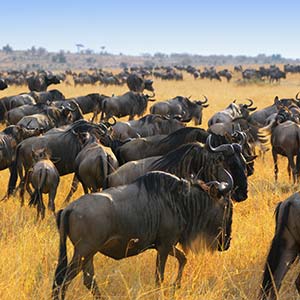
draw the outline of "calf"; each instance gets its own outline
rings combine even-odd
[[[49,194],[48,203],[48,209],[55,213],[55,206],[54,202],[57,190],[58,185],[60,180],[59,174],[55,166],[49,157],[48,153],[43,149],[35,150],[37,151],[32,150],[33,164],[32,168],[28,173],[27,187],[28,191],[30,182],[34,189],[34,191],[31,195],[29,205],[37,207],[37,220],[41,213],[42,220],[45,216],[45,207],[43,202],[42,193]]]

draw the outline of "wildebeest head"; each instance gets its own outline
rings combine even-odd
[[[154,92],[153,81],[154,80],[146,79],[148,80],[144,80],[144,89],[149,91]]]
[[[210,105],[205,103],[209,102],[206,96],[204,96],[205,101],[197,100],[193,102],[197,104],[196,109],[194,109],[195,123],[195,125],[201,125],[202,123],[202,114],[203,108],[206,108]]]
[[[228,250],[230,246],[231,236],[232,217],[233,211],[233,206],[232,202],[230,198],[231,191],[233,187],[233,180],[230,174],[225,169],[224,171],[228,174],[229,182],[220,182],[216,181],[205,183],[198,181],[202,188],[207,191],[211,199],[215,201],[217,215],[215,216],[214,221],[220,223],[213,226],[219,231],[214,235],[218,237],[217,238],[217,245],[218,251],[224,251]]]
[[[50,74],[50,75],[45,76],[45,80],[47,84],[47,85],[54,84],[59,84],[60,82],[60,78],[59,80],[58,76]]]
[[[249,99],[246,99],[251,103],[247,104],[240,104],[239,106],[241,113],[243,117],[243,118],[247,119],[249,116],[250,112],[254,111],[258,108],[256,107],[251,107],[253,104],[253,100]]]
[[[235,201],[239,202],[243,201],[247,199],[248,192],[247,187],[248,187],[247,178],[247,170],[246,161],[242,153],[242,149],[241,145],[236,143],[230,144],[223,144],[216,147],[212,147],[212,134],[207,139],[207,146],[210,151],[215,152],[220,152],[224,155],[227,168],[232,176],[234,183],[235,188],[233,194],[232,192],[232,197]]]

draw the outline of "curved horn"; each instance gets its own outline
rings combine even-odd
[[[248,108],[252,106],[253,104],[253,100],[248,98],[245,100],[247,100],[251,103],[247,105],[247,104],[244,105]]]
[[[300,98],[298,98],[298,96],[300,92],[298,92],[295,97],[296,100],[300,100]]]
[[[245,143],[247,138],[246,133],[245,133],[241,131],[237,130],[231,135],[234,137],[238,137],[238,136],[242,138],[240,140],[239,143],[242,147]]]
[[[73,112],[76,111],[76,108],[72,108],[70,103],[69,102],[65,108],[67,108],[69,110]]]
[[[234,153],[234,149],[232,145],[230,144],[223,144],[219,146],[215,147],[214,148],[211,144],[211,141],[212,135],[210,134],[207,139],[206,143],[209,149],[213,152],[228,152],[226,153],[230,154]]]
[[[234,182],[233,183],[233,179],[230,173],[225,169],[224,170],[224,171],[226,174],[228,178],[228,182],[223,182],[219,183],[218,188],[219,192],[223,195],[227,193],[231,190],[232,190]]]
[[[201,105],[207,103],[208,102],[208,98],[204,95],[203,96],[205,100],[203,101],[200,100],[198,101]]]

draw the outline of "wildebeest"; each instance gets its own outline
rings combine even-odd
[[[207,138],[209,134],[203,129],[194,127],[184,127],[173,132],[168,135],[155,135],[143,138],[133,139],[115,149],[112,145],[112,148],[120,164],[123,164],[129,161],[138,160],[148,157],[162,155],[166,154],[184,144],[199,141],[197,142],[205,143]]]
[[[109,174],[115,171],[118,167],[118,162],[114,154],[105,147],[99,143],[97,138],[95,136],[88,133],[78,133],[79,138],[84,146],[82,150],[77,154],[75,161],[75,173],[70,192],[69,193],[64,202],[69,202],[69,201],[76,190],[78,185],[78,181],[81,183],[85,194],[86,194],[90,191],[95,192],[99,191],[103,186]]]
[[[27,94],[20,94],[20,95],[5,97],[0,99],[0,121],[3,121],[6,113],[10,110],[16,107],[28,104],[32,105],[36,103],[34,96],[35,95]]]
[[[200,125],[202,122],[202,112],[203,108],[209,107],[209,104],[205,104],[208,100],[204,95],[205,101],[198,100],[192,101],[186,97],[178,96],[169,100],[156,103],[150,108],[150,114],[156,114],[164,116],[168,116],[172,118],[178,116],[180,116],[181,121],[185,122],[189,122],[193,119],[196,125]]]
[[[72,109],[69,107],[56,108],[58,107],[50,106],[52,107],[47,107],[44,111],[40,113],[22,117],[22,119],[16,124],[24,127],[28,129],[37,129],[47,131],[52,128],[61,126],[69,124],[77,120],[73,120],[72,113],[71,114]]]
[[[223,110],[216,113],[209,119],[208,124],[209,127],[214,124],[217,123],[225,123],[230,122],[237,118],[242,117],[246,119],[248,118],[250,110],[251,111],[257,110],[256,109],[256,107],[250,107],[253,105],[253,101],[250,99],[247,100],[251,103],[247,104],[241,104],[237,105],[235,100],[231,103]]]
[[[154,95],[153,81],[148,79],[149,80],[144,79],[143,76],[136,73],[130,73],[132,74],[128,75],[126,82],[128,87],[130,91],[141,93],[145,90],[147,90],[153,92],[153,97]]]
[[[281,286],[282,281],[290,268],[300,253],[299,251],[300,237],[299,239],[300,227],[299,217],[300,213],[300,202],[299,191],[282,202],[278,204],[275,212],[276,222],[275,232],[266,261],[261,288],[260,295],[261,300],[271,299],[273,300],[277,299],[277,295]],[[300,292],[300,276],[299,274],[295,282],[299,294]]]
[[[48,194],[48,209],[55,213],[55,202],[54,202],[57,190],[58,185],[60,180],[59,174],[54,164],[49,158],[49,156],[45,149],[36,149],[32,151],[33,165],[31,169],[29,170],[26,185],[32,184],[34,191],[31,196],[29,204],[31,206],[37,206],[37,218],[38,220],[40,213],[42,220],[45,216],[45,207],[43,201],[42,194]],[[27,186],[27,190],[29,187]]]
[[[266,125],[267,125],[266,121],[268,117],[275,113],[277,113],[279,109],[282,105],[287,107],[291,105],[292,104],[299,106],[299,102],[300,98],[298,98],[298,92],[294,99],[292,98],[284,98],[280,99],[277,95],[274,99],[274,100],[273,104],[263,109],[258,110],[252,113],[249,117],[249,122],[260,125],[262,127]]]
[[[39,134],[39,131],[33,130],[28,130],[25,128],[18,126],[16,126],[12,125],[7,127],[2,131],[0,133],[0,170],[3,170],[9,167],[10,173],[12,169],[12,165],[15,159],[16,155],[16,150],[17,146],[21,141],[25,139]]]
[[[52,89],[54,90],[39,92],[32,92],[33,95],[34,93],[34,97],[36,101],[36,103],[49,103],[53,101],[61,100],[65,99],[65,96],[59,90],[55,89]]]
[[[218,72],[219,76],[224,77],[227,79],[227,83],[228,81],[229,83],[232,78],[232,75],[230,71],[227,69],[223,69],[225,70],[222,70]]]
[[[35,91],[39,92],[46,91],[49,85],[54,84],[58,84],[60,83],[60,79],[55,75],[50,74],[48,75],[44,74],[40,74],[40,75],[33,76],[27,79],[28,87],[30,91]]]
[[[24,180],[27,173],[32,164],[32,149],[45,148],[51,155],[51,159],[54,163],[60,175],[61,176],[75,172],[75,159],[77,155],[82,149],[82,145],[77,136],[77,132],[89,132],[100,137],[107,134],[107,128],[102,124],[97,125],[83,120],[79,120],[63,129],[59,128],[52,129],[42,136],[29,138],[23,141],[17,146],[16,155],[16,159],[12,166],[12,171],[9,182],[8,195],[11,195],[15,188],[17,181],[19,175],[20,177],[20,189],[21,197],[24,193]]]
[[[102,102],[105,99],[110,97],[102,94],[97,93],[93,93],[85,96],[77,97],[73,99],[79,106],[83,114],[92,113],[93,113],[92,121],[96,121],[97,115],[101,112]]]
[[[129,120],[133,119],[135,115],[142,116],[145,111],[147,107],[148,101],[155,101],[151,100],[149,95],[145,95],[140,93],[132,92],[128,92],[120,96],[114,96],[110,98],[107,98],[102,101],[102,109],[101,120],[107,120],[114,116],[119,117],[123,117],[129,115]]]
[[[155,160],[144,160],[132,165],[129,161],[125,164],[120,173],[127,173],[123,170],[127,170],[128,175],[123,179],[123,183],[130,183],[131,178],[136,178],[144,174],[149,171],[159,170],[174,174],[177,176],[188,179],[195,178],[205,181],[210,181],[215,179],[219,181],[227,180],[226,175],[223,170],[225,169],[229,171],[233,178],[235,190],[232,195],[233,199],[237,201],[244,201],[247,197],[247,177],[246,162],[241,152],[243,148],[238,144],[223,144],[214,148],[211,141],[213,137],[217,143],[219,138],[225,139],[217,136],[209,136],[207,140],[207,149],[203,147],[200,143],[192,143],[183,145]],[[120,182],[119,178],[120,176],[118,169],[108,177],[107,184]]]
[[[8,86],[4,79],[0,78],[0,90],[3,90],[7,88]]]
[[[288,172],[290,177],[290,170],[292,170],[293,180],[295,184],[299,176],[300,164],[300,125],[299,125],[289,120],[279,124],[275,122],[271,123],[269,126],[262,129],[261,132],[263,136],[270,136],[271,138],[272,152],[274,164],[275,182],[278,178],[278,169],[277,158],[278,154],[288,157]],[[296,158],[296,165],[294,161],[294,156],[298,157]]]
[[[166,261],[169,255],[173,256],[178,260],[179,268],[175,284],[180,287],[182,273],[187,260],[184,253],[175,246],[179,244],[185,249],[200,250],[198,246],[201,241],[209,249],[223,251],[228,249],[230,245],[233,208],[228,194],[233,184],[220,183],[206,184],[197,182],[193,183],[163,172],[153,172],[141,177],[132,184],[106,190],[102,193],[84,195],[57,214],[57,223],[60,236],[58,264],[55,273],[52,296],[54,300],[64,299],[67,287],[81,270],[83,273],[85,286],[92,292],[95,298],[100,299],[101,295],[94,277],[93,257],[98,252],[115,259],[120,259],[136,255],[148,249],[157,249],[156,270],[155,274],[157,284],[163,281]],[[69,237],[74,247],[73,258],[68,265],[66,237]]]
[[[124,141],[130,138],[145,137],[160,134],[169,134],[181,128],[185,127],[185,124],[179,120],[176,119],[158,115],[149,114],[137,120],[133,120],[126,122],[117,122],[112,128],[112,137],[119,140]]]

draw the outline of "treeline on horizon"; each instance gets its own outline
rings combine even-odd
[[[33,46],[29,49],[25,50],[15,50],[8,44],[1,48],[0,53],[0,69],[12,68],[25,69],[34,69],[41,68],[56,69],[69,68],[73,69],[102,68],[106,67],[113,68],[123,68],[127,66],[137,65],[141,65],[149,67],[168,65],[180,65],[185,66],[189,65],[198,66],[244,65],[251,64],[296,64],[300,63],[300,59],[295,59],[285,58],[278,54],[269,55],[263,54],[259,54],[255,56],[239,55],[206,55],[183,53],[174,53],[168,54],[161,52],[157,52],[153,54],[145,53],[138,55],[129,55],[121,53],[117,54],[109,53],[103,45],[98,53],[91,49],[82,49],[84,46],[80,44],[77,45],[77,51],[73,52],[61,50],[58,52],[49,52],[46,48]]]

